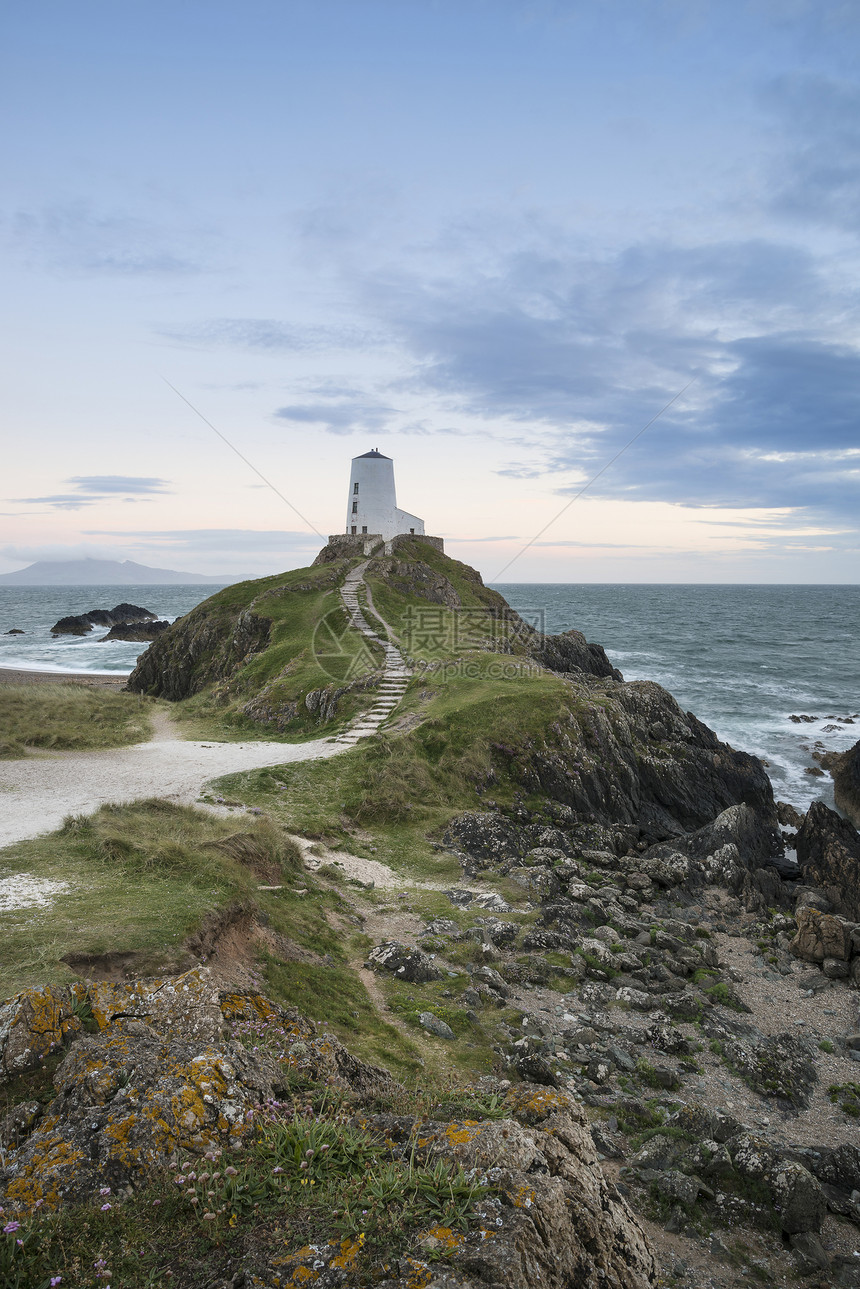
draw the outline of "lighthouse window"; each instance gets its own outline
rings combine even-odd
[[[367,533],[367,526],[363,526],[362,529],[362,533],[365,534]]]
[[[355,500],[352,504],[352,514],[356,514],[358,510],[358,504]]]
[[[354,486],[354,495],[358,495],[359,491],[359,483],[355,481]]]

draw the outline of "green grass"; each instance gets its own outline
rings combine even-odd
[[[231,902],[254,903],[259,882],[252,863],[289,873],[297,863],[295,846],[270,821],[243,821],[225,820],[155,799],[128,805],[103,807],[90,817],[72,816],[58,832],[0,850],[0,876],[11,877],[19,873],[66,884],[66,889],[55,895],[50,906],[0,912],[0,937],[4,946],[0,963],[0,994],[5,996],[26,987],[67,982],[79,974],[62,959],[72,955],[137,954],[138,975],[182,965],[182,942],[206,914]]]
[[[0,760],[26,756],[27,748],[54,749],[86,749],[123,746],[149,739],[151,702],[145,698],[74,683],[0,686]]]
[[[481,809],[485,789],[490,785],[495,802],[512,802],[529,776],[533,752],[554,725],[559,731],[576,719],[577,700],[563,680],[547,674],[518,674],[506,680],[492,676],[497,656],[482,654],[469,661],[474,674],[435,677],[432,697],[421,700],[422,680],[413,679],[401,708],[404,713],[420,709],[421,724],[407,733],[389,732],[364,741],[359,749],[329,760],[291,765],[223,778],[218,784],[224,795],[269,805],[301,831],[318,836],[346,836],[357,824],[371,829],[414,824],[425,834],[442,825],[456,809]]]
[[[340,688],[378,668],[384,655],[350,627],[340,600],[339,586],[351,563],[343,560],[332,564],[295,570],[257,581],[234,584],[203,602],[155,644],[152,657],[170,663],[172,653],[185,650],[189,639],[195,642],[188,683],[193,693],[175,705],[175,718],[187,722],[191,736],[231,739],[264,738],[294,742],[320,735],[320,718],[306,707],[304,700],[309,691]],[[232,645],[239,626],[248,620],[271,623],[267,646],[243,654]],[[369,694],[359,691],[341,697],[335,718],[323,726],[326,734],[335,732],[369,704]]]
[[[341,964],[331,966],[315,965],[311,970],[306,963],[278,961],[270,957],[266,964],[267,993],[282,1003],[297,1007],[307,1018],[329,1025],[354,1054],[374,1064],[382,1065],[401,1078],[414,1077],[423,1067],[419,1047],[411,1043],[390,1023],[379,1015],[356,972]]]

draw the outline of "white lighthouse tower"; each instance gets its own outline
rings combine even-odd
[[[374,449],[352,459],[345,533],[356,537],[378,535],[387,543],[399,535],[425,535],[425,521],[397,507],[393,460]]]

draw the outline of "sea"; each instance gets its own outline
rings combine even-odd
[[[691,710],[732,746],[753,753],[766,762],[777,796],[804,811],[815,798],[833,804],[831,779],[807,773],[816,767],[813,751],[842,751],[860,739],[860,586],[649,584],[529,584],[497,585],[511,605],[550,634],[576,628],[603,647],[627,680],[653,679],[671,692],[684,710]],[[98,628],[85,637],[51,637],[50,628],[60,617],[129,602],[172,621],[221,588],[214,586],[149,586],[135,587],[0,587],[0,667],[51,671],[129,673],[145,644],[101,640],[106,631]],[[26,634],[5,635],[13,626]]]
[[[147,647],[146,643],[104,640],[108,628],[96,628],[82,637],[67,635],[52,636],[50,629],[62,617],[79,615],[93,609],[111,609],[124,602],[148,610],[162,620],[173,621],[222,588],[214,584],[140,586],[0,586],[0,667],[32,670],[74,672],[81,671],[108,674],[129,674],[140,653]],[[25,633],[21,635],[6,634],[16,628]]]

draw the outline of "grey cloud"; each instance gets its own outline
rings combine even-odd
[[[590,475],[609,462],[694,375],[696,384],[601,477],[594,494],[662,499],[693,504],[818,507],[857,518],[857,472],[835,470],[830,459],[779,460],[785,453],[835,451],[857,442],[860,419],[860,353],[842,340],[849,319],[859,317],[860,294],[832,286],[828,268],[803,249],[760,241],[730,242],[694,248],[658,243],[635,246],[598,261],[558,239],[558,245],[527,254],[499,255],[493,272],[452,271],[446,281],[367,279],[364,297],[402,337],[415,361],[414,389],[430,389],[472,416],[520,422],[534,459],[524,464],[521,453],[501,471],[515,478],[572,470]]]
[[[326,351],[334,349],[366,349],[380,342],[380,338],[361,328],[345,326],[319,326],[290,323],[274,319],[256,318],[217,318],[178,327],[159,327],[156,334],[177,343],[202,348],[221,346],[263,352],[277,352]]]
[[[14,499],[22,504],[42,504],[57,510],[76,510],[96,504],[108,497],[122,497],[126,501],[136,501],[140,495],[145,497],[167,491],[169,481],[154,477],[124,476],[75,476],[64,481],[74,486],[75,492]]]
[[[169,481],[158,477],[149,477],[111,475],[107,476],[77,476],[66,479],[67,483],[75,485],[80,491],[91,494],[103,494],[107,495],[116,493],[143,494],[159,493],[167,490]]]
[[[386,433],[393,418],[398,414],[397,409],[369,399],[337,403],[321,402],[289,405],[277,409],[273,415],[279,419],[298,424],[320,425],[328,434],[345,435],[360,431]]]
[[[771,203],[773,209],[784,215],[833,225],[855,231],[860,227],[860,87],[856,84],[816,75],[797,74],[780,78],[771,84],[765,95],[765,102],[776,112],[784,131],[783,150],[773,169]]]

